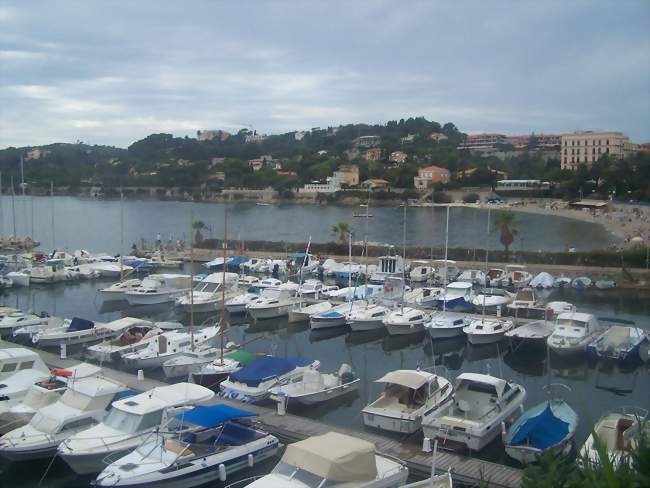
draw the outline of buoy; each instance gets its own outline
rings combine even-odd
[[[61,377],[71,377],[73,373],[69,370],[62,368],[51,368],[51,371],[53,375]]]
[[[252,468],[254,465],[254,458],[253,454],[248,454],[247,459],[248,462],[248,466]]]
[[[223,482],[226,481],[227,474],[225,465],[222,463],[218,465],[219,480]]]

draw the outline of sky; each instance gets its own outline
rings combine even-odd
[[[488,131],[510,134],[571,132],[577,130],[620,130],[637,142],[650,141],[650,0],[450,1],[261,1],[231,2],[212,0],[157,1],[25,1],[1,0],[0,5],[0,148],[75,141],[124,147],[152,133],[196,136],[196,130],[252,128],[262,133],[278,133],[351,123],[380,123],[415,116],[454,124],[466,134]]]

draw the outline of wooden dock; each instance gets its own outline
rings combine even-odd
[[[291,414],[279,415],[275,409],[254,405],[249,405],[227,399],[215,398],[212,403],[224,403],[255,412],[259,416],[256,421],[264,429],[286,442],[294,442],[312,436],[334,431],[372,442],[376,447],[378,453],[403,460],[412,474],[424,478],[429,477],[431,470],[431,454],[425,453],[421,450],[421,445],[411,440],[398,440],[366,431],[355,431],[330,425],[322,422]],[[455,453],[438,450],[436,462],[436,474],[451,471],[454,480],[464,485],[500,488],[515,488],[521,485],[523,470]],[[162,381],[146,378],[139,380],[135,374],[104,366],[103,373],[106,377],[116,380],[137,391],[145,391],[155,387],[165,385]],[[68,358],[62,360],[58,354],[37,349],[32,349],[38,352],[49,367],[69,367],[78,363],[80,359]],[[26,347],[0,341],[0,348],[11,347]]]

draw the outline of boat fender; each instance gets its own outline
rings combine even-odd
[[[226,481],[227,474],[226,471],[226,467],[222,462],[218,467],[219,480],[223,482]]]
[[[254,458],[253,454],[248,454],[247,459],[248,466],[252,468],[254,465]]]
[[[503,422],[501,422],[501,434],[502,440],[505,440],[506,434],[507,434],[506,429],[505,423]]]
[[[51,371],[54,376],[64,377],[68,377],[72,376],[72,372],[69,370],[62,368],[51,368]]]

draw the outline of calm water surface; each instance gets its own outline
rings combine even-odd
[[[355,240],[363,240],[366,225],[365,219],[352,217],[354,213],[365,211],[358,207],[291,205],[257,206],[249,203],[229,204],[130,200],[124,202],[124,244],[127,249],[144,239],[151,244],[159,233],[166,240],[188,239],[191,215],[212,227],[205,235],[223,236],[224,209],[229,208],[229,237],[247,240],[269,240],[306,243],[310,235],[314,242],[328,242],[334,239],[329,229],[338,222],[345,221],[353,226]],[[18,235],[33,234],[45,250],[51,250],[54,246],[72,251],[81,248],[96,252],[119,253],[121,248],[120,200],[98,200],[67,197],[16,197],[12,203],[11,197],[5,196],[0,199],[0,230],[2,235],[13,234],[14,224]],[[603,249],[619,242],[616,237],[606,231],[602,226],[561,217],[518,213],[520,235],[512,245],[513,250],[556,251],[574,247],[578,250]],[[487,210],[454,207],[450,211],[449,247],[484,248],[488,241],[486,234]],[[407,212],[407,244],[444,247],[445,208],[409,208]],[[377,207],[370,210],[374,217],[368,221],[368,237],[371,242],[402,245],[403,209],[398,207]],[[489,239],[490,249],[502,249],[497,233],[493,231]]]
[[[564,396],[579,413],[580,421],[576,438],[578,446],[586,439],[594,422],[604,413],[619,405],[633,405],[650,408],[650,375],[647,364],[626,371],[610,364],[590,364],[580,358],[563,361],[551,356],[549,378],[545,353],[508,352],[504,344],[472,347],[462,339],[432,343],[428,336],[390,337],[382,332],[353,334],[344,329],[315,333],[310,331],[308,325],[289,325],[283,320],[266,321],[253,324],[234,317],[229,339],[242,343],[260,335],[264,338],[250,343],[247,349],[257,352],[270,352],[282,355],[301,355],[321,360],[321,371],[336,371],[343,362],[350,364],[362,381],[358,394],[327,404],[293,412],[329,423],[359,430],[364,429],[360,410],[379,394],[381,387],[372,382],[393,369],[437,366],[437,371],[452,380],[462,372],[488,372],[521,383],[526,387],[528,396],[525,406],[530,407],[546,399],[542,387],[550,381],[564,383],[573,390]],[[46,286],[9,290],[2,299],[3,304],[68,317],[76,316],[103,321],[129,316],[145,317],[157,320],[179,319],[188,325],[188,317],[180,315],[170,306],[130,307],[124,303],[103,305],[95,292],[107,282],[83,282],[79,284]],[[602,317],[617,317],[633,320],[642,327],[649,328],[650,303],[648,295],[635,291],[614,290],[605,292],[594,291],[554,290],[548,298],[568,301],[576,304],[581,311],[588,311]],[[27,465],[0,466],[12,484],[6,486],[35,486],[48,463],[36,463]],[[62,462],[56,460],[42,487],[87,486],[87,479],[74,478]],[[511,464],[498,440],[477,456]],[[420,442],[419,434],[408,438],[396,437],[407,442]]]

